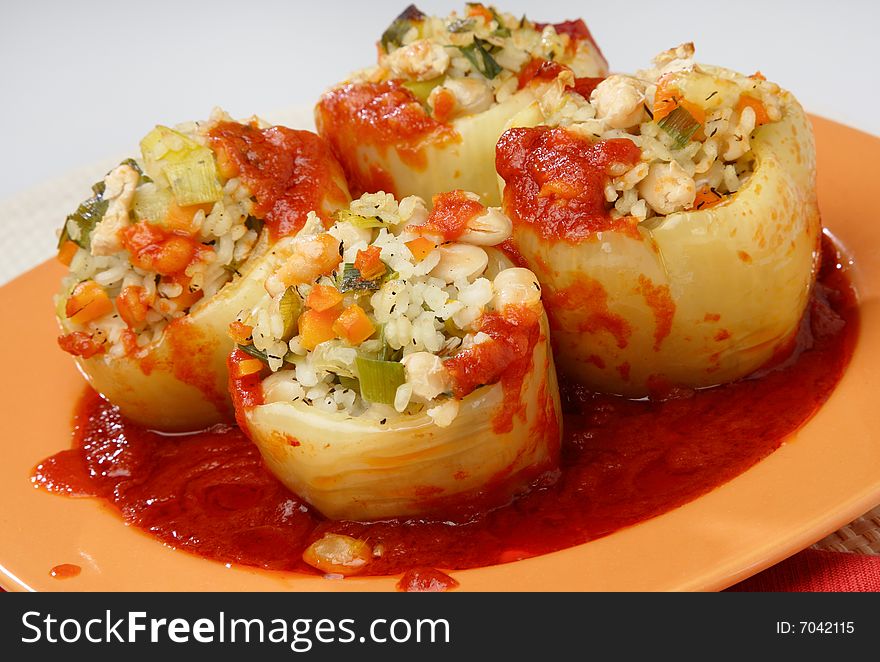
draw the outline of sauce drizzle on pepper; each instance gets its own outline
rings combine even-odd
[[[594,142],[561,128],[535,127],[510,129],[503,134],[496,147],[496,170],[505,181],[504,208],[510,212],[512,222],[533,225],[543,238],[561,239],[575,244],[587,240],[597,232],[613,230],[631,231],[628,218],[613,219],[608,210],[604,190],[614,167],[619,164],[631,166],[638,162],[641,150],[629,139],[611,139]]]

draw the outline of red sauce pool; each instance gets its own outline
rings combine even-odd
[[[81,573],[81,567],[77,565],[64,563],[54,566],[49,573],[51,577],[61,580],[73,578],[77,576]]]
[[[716,388],[676,393],[677,397],[663,401],[634,401],[591,393],[574,384],[562,384],[565,432],[560,477],[551,484],[539,485],[507,506],[457,522],[413,519],[367,523],[327,521],[282,486],[264,467],[258,452],[237,428],[221,427],[197,434],[162,436],[124,420],[116,409],[91,391],[80,401],[74,421],[74,448],[46,460],[35,469],[35,484],[61,494],[100,496],[116,506],[126,521],[172,546],[216,560],[274,569],[317,572],[300,560],[303,549],[327,531],[359,537],[385,550],[367,566],[366,574],[393,574],[421,568],[408,576],[413,590],[439,580],[424,568],[460,569],[516,560],[580,544],[657,515],[694,499],[743,472],[772,452],[818,410],[837,384],[852,354],[857,335],[858,311],[854,293],[847,278],[845,261],[827,238],[823,246],[823,266],[790,358],[750,378]]]

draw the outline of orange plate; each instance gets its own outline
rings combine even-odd
[[[524,561],[453,573],[464,590],[718,590],[756,573],[828,534],[880,502],[880,408],[875,399],[880,390],[880,198],[870,195],[880,177],[880,139],[819,118],[815,122],[819,154],[819,196],[825,223],[853,254],[862,308],[861,338],[852,363],[836,391],[815,417],[779,450],[737,478],[683,507],[587,544]],[[69,445],[71,409],[83,386],[72,362],[56,347],[51,298],[63,269],[59,265],[45,264],[1,289],[3,366],[0,481],[0,583],[10,590],[393,590],[397,578],[355,578],[340,580],[227,566],[170,548],[122,522],[119,516],[99,499],[68,499],[33,489],[28,479],[35,462]],[[50,577],[50,569],[63,562],[82,566],[79,576],[62,580]]]

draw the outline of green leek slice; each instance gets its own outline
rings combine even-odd
[[[184,206],[214,202],[220,199],[222,191],[213,154],[210,149],[204,147],[185,135],[167,127],[157,126],[140,143],[146,171],[154,180],[162,176],[167,181],[178,204]]]
[[[682,149],[689,143],[692,137],[701,126],[691,114],[681,106],[677,106],[673,111],[658,121],[657,125],[673,138],[673,149]]]
[[[167,214],[169,208],[174,201],[172,193],[167,189],[158,187],[154,184],[146,184],[137,188],[135,192],[132,207],[135,219],[139,221],[146,221],[160,225]]]
[[[298,320],[302,310],[302,301],[296,289],[291,286],[283,294],[279,302],[279,312],[282,318],[284,326],[282,335],[282,339],[289,340],[296,333]]]
[[[359,390],[359,380],[353,377],[349,377],[342,375],[338,375],[338,381],[341,386],[346,389],[355,390]]]
[[[335,220],[340,223],[349,223],[361,229],[367,229],[389,227],[381,218],[375,216],[371,217],[367,217],[356,214],[346,209],[343,209],[336,212],[334,216]]]
[[[356,361],[360,385],[361,397],[370,402],[393,405],[397,388],[405,382],[405,370],[403,364],[397,362],[377,360],[359,356]]]
[[[428,98],[433,90],[444,82],[446,78],[445,75],[422,81],[407,81],[402,84],[407,89],[424,105],[427,103]]]
[[[222,190],[220,186],[213,154],[209,148],[200,148],[190,152],[178,162],[165,164],[164,171],[175,198],[179,205],[184,206],[214,202],[220,199]]]

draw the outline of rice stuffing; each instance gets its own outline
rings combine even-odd
[[[474,387],[458,384],[448,361],[486,342],[487,349],[500,340],[482,330],[487,316],[501,316],[515,324],[536,324],[540,312],[540,286],[531,270],[508,267],[510,263],[493,246],[510,237],[510,222],[496,209],[483,207],[474,194],[457,191],[436,196],[430,215],[423,200],[414,196],[398,201],[385,192],[366,194],[335,215],[335,224],[326,231],[314,214],[297,235],[275,245],[280,266],[266,281],[267,296],[255,309],[243,312],[230,327],[230,334],[242,349],[272,372],[262,380],[263,402],[297,402],[321,410],[385,423],[390,417],[426,413],[439,427],[449,426],[456,418],[460,400]],[[448,225],[442,228],[434,221],[452,209],[457,215],[456,239],[450,240]],[[492,223],[499,229],[486,244],[486,232],[471,233],[472,228],[486,229]],[[499,381],[501,372],[486,378],[486,385]],[[519,312],[526,309],[534,311],[526,322]]]
[[[783,112],[782,90],[758,73],[748,77],[723,69],[702,66],[694,62],[694,45],[688,43],[661,53],[654,59],[652,67],[632,75],[610,75],[588,92],[576,90],[574,74],[562,75],[554,84],[556,89],[542,96],[540,104],[548,125],[562,127],[596,142],[607,139],[624,138],[631,140],[641,151],[640,162],[613,174],[604,191],[612,218],[633,217],[640,222],[681,211],[704,209],[720,203],[744,186],[753,172],[755,159],[751,143],[755,133],[761,126],[781,121]]]
[[[237,275],[239,266],[249,258],[258,242],[262,223],[251,215],[253,201],[249,190],[237,177],[224,177],[208,140],[208,130],[217,123],[232,121],[224,112],[216,109],[207,122],[193,122],[170,128],[158,127],[141,141],[142,155],[119,164],[92,188],[94,195],[69,216],[60,232],[59,249],[70,267],[56,304],[69,329],[58,341],[67,352],[87,358],[100,354],[110,358],[144,355],[151,344],[160,340],[167,325],[209,299]]]

